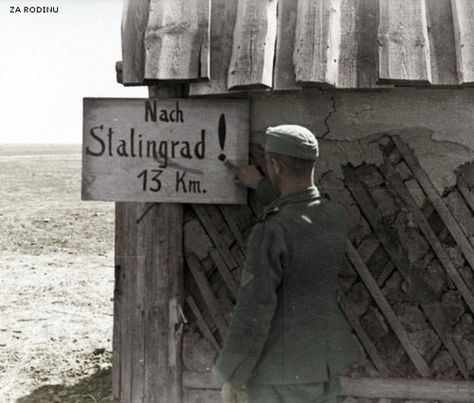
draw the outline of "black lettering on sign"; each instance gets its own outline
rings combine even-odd
[[[154,122],[156,122],[157,118],[156,111],[156,101],[153,102],[153,107],[149,100],[146,100],[145,103],[145,120],[147,123],[150,119]]]
[[[94,156],[102,156],[105,150],[105,144],[101,137],[96,132],[99,128],[101,132],[105,126],[101,125],[101,126],[97,126],[91,129],[90,132],[91,137],[95,140],[100,144],[100,151],[92,151],[89,147],[86,147],[86,154]]]
[[[185,183],[184,179],[186,175],[187,171],[183,172],[177,171],[176,174],[176,192],[180,192],[181,191],[185,193],[187,193],[186,183]]]
[[[109,156],[113,156],[112,149],[112,139],[113,133],[114,133],[112,128],[109,128],[107,135],[108,135],[108,148]]]
[[[176,106],[175,110],[170,111],[170,121],[173,122],[179,122],[183,123],[184,121],[183,116],[183,112],[180,108],[179,105],[179,101],[176,101]]]
[[[179,102],[177,99],[175,108],[170,110],[165,109],[161,109],[158,116],[157,104],[157,100],[145,100],[145,120],[146,122],[150,121],[155,122],[158,120],[162,122],[171,123],[184,123],[184,114],[183,110],[179,107]]]
[[[127,153],[126,146],[127,144],[125,140],[121,139],[120,141],[119,139],[119,144],[117,148],[117,155],[122,156],[128,157],[130,155]]]
[[[182,141],[181,144],[182,142],[181,156],[184,158],[191,159],[192,157],[191,153],[190,152],[190,145],[188,141]]]
[[[149,186],[148,179],[148,170],[144,170],[136,177],[139,178],[143,178],[142,185],[142,190],[145,191],[149,190],[155,192],[161,191],[160,190],[162,186],[161,182],[158,178],[163,172],[163,170],[151,169],[150,172],[154,173],[154,176],[150,179],[151,185],[152,186]]]
[[[201,182],[197,180],[189,180],[188,184],[188,188],[190,193],[201,193]]]
[[[201,140],[195,144],[195,154],[198,159],[204,159],[205,157],[205,131],[204,128],[201,132]]]
[[[199,180],[187,179],[186,174],[187,176],[188,171],[176,171],[176,187],[175,189],[178,194],[179,192],[186,193],[206,193],[206,189],[201,189],[201,181]]]

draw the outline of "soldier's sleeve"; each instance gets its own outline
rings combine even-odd
[[[265,177],[263,177],[258,184],[256,190],[256,194],[257,198],[262,204],[266,205],[270,203],[271,201],[279,196],[279,189],[273,185],[269,179]]]
[[[229,382],[238,387],[245,384],[251,375],[260,356],[267,337],[277,304],[277,289],[282,279],[282,262],[285,258],[286,251],[283,238],[282,228],[278,223],[263,221],[254,227],[248,241],[248,252],[245,268],[242,272],[241,281],[236,304],[234,308],[231,322],[226,335],[223,348],[213,369],[214,374],[221,382]]]

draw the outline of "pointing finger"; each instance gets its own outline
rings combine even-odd
[[[237,166],[236,166],[231,162],[227,159],[224,162],[224,163],[227,167],[231,169],[235,172],[238,172],[238,170]]]

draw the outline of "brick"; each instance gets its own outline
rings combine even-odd
[[[375,307],[370,307],[366,313],[361,320],[363,326],[374,343],[378,341],[382,337],[389,331],[388,327],[384,319],[382,314]]]
[[[465,261],[461,251],[460,250],[458,246],[450,246],[452,247],[447,247],[446,250],[452,261],[455,267],[458,268],[463,266]]]
[[[402,161],[397,165],[395,169],[398,174],[400,175],[401,179],[405,181],[406,180],[411,178],[412,177],[412,173],[410,169],[405,162]]]
[[[423,278],[430,287],[438,294],[446,289],[446,274],[444,269],[440,263],[438,259],[433,259],[426,267],[425,271],[421,271]]]
[[[382,175],[376,167],[373,165],[364,164],[356,168],[357,173],[359,177],[367,186],[371,188],[380,186],[384,183],[384,179]]]
[[[454,324],[458,322],[459,318],[464,314],[465,310],[464,304],[461,293],[456,290],[449,290],[443,294],[441,300],[441,305],[446,313],[446,317],[450,324]]]
[[[399,205],[397,204],[393,195],[384,187],[379,187],[371,190],[370,189],[370,193],[376,205],[377,210],[385,217],[389,217],[397,213],[400,209]]]
[[[453,360],[451,356],[447,351],[443,349],[437,355],[433,360],[431,365],[432,369],[432,374],[434,378],[439,379],[452,379],[458,372],[456,365]]]
[[[208,250],[213,247],[213,244],[199,221],[195,219],[184,224],[184,250],[186,255],[193,254],[200,260],[202,260],[207,257]]]
[[[382,290],[388,301],[392,303],[395,302],[404,302],[412,300],[412,297],[408,295],[404,289],[402,289],[402,284],[403,282],[400,274],[396,269],[385,283],[385,284]]]
[[[365,286],[360,282],[356,282],[346,296],[347,300],[351,307],[351,308],[357,316],[361,316],[366,312],[368,307],[370,303],[370,295]]]
[[[410,337],[418,351],[419,351],[426,360],[429,360],[441,345],[441,341],[435,332],[430,328],[427,328],[410,333]]]
[[[460,174],[464,180],[466,184],[471,190],[471,192],[474,188],[474,163],[469,163],[467,164],[462,166],[460,170]]]
[[[357,279],[357,274],[347,259],[343,259],[342,265],[340,270],[338,274],[338,283],[343,292],[347,293]]]
[[[379,339],[376,344],[376,347],[387,366],[394,376],[401,376],[405,377],[416,376],[418,375],[416,369],[409,359],[405,351],[401,345],[397,337],[391,332],[389,332]]]
[[[398,303],[393,306],[394,311],[402,324],[407,331],[412,332],[425,329],[428,326],[424,315],[420,309],[416,306],[410,304],[404,303]]]
[[[453,335],[454,340],[461,354],[464,358],[468,369],[470,372],[474,372],[474,323],[472,315],[466,312],[462,317],[459,323],[455,326],[454,330]]]
[[[410,222],[408,214],[405,212],[400,212],[393,224],[393,226],[397,233],[400,244],[406,252],[408,256],[408,260],[411,262],[415,262],[423,258],[429,252],[429,245],[423,236],[419,233],[417,229],[410,228],[409,223]]]
[[[460,268],[459,267],[459,272],[467,286],[470,290],[474,290],[474,276],[472,270],[469,266],[464,266]]]
[[[196,331],[185,332],[183,339],[183,363],[187,370],[200,372],[209,371],[212,367],[217,356],[217,352],[213,347],[210,342],[205,339]]]

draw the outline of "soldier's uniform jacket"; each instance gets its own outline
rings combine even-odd
[[[248,240],[246,265],[243,271],[237,301],[223,347],[213,370],[220,380],[229,382],[236,386],[242,386],[251,378],[253,382],[268,384],[295,384],[323,382],[360,358],[360,351],[351,335],[350,328],[338,307],[336,281],[345,250],[347,227],[341,212],[332,202],[321,197],[316,186],[303,191],[276,198],[266,207],[261,221],[255,225]],[[257,189],[257,195],[263,198],[272,196],[270,183],[263,179]]]

